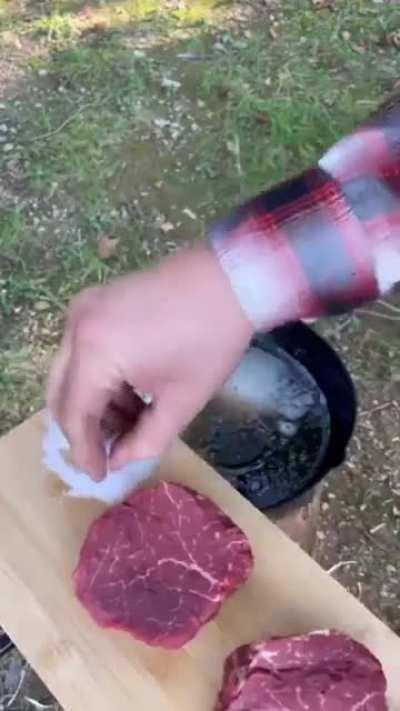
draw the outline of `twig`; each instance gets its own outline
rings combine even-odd
[[[370,529],[370,534],[374,534],[378,532],[380,530],[386,526],[386,524],[387,523],[383,522]]]
[[[390,303],[383,300],[378,300],[377,303],[382,306],[388,309],[389,310],[394,312],[400,315],[400,307],[394,305]]]
[[[91,102],[81,106],[78,110],[73,113],[62,122],[58,127],[43,134],[36,136],[31,139],[33,141],[42,140],[56,134],[62,130],[78,116],[88,108],[95,105],[98,105],[104,102]]]
[[[394,406],[394,401],[390,401],[376,406],[369,410],[365,410],[361,412],[360,413],[360,417],[364,417],[364,416],[373,414],[373,413],[381,411],[388,408],[389,407]]]
[[[336,328],[335,330],[340,333],[341,332],[349,326],[354,320],[354,315],[350,315],[350,316],[346,318],[343,322],[340,323],[340,322],[336,324]]]
[[[243,178],[243,171],[241,161],[241,149],[239,137],[236,134],[235,138],[236,150],[236,165],[239,178]]]
[[[389,546],[384,544],[380,543],[378,539],[373,537],[367,527],[362,518],[360,521],[363,531],[365,537],[375,546],[387,554],[388,552]],[[400,549],[400,546],[397,545],[396,541],[393,541],[394,546],[396,549]]]
[[[54,705],[43,704],[36,700],[30,697],[26,696],[24,698],[25,701],[39,711],[45,711],[54,709]]]
[[[390,315],[363,309],[358,309],[357,314],[379,318],[386,320],[397,322],[399,322],[400,320],[400,314],[399,317],[394,316],[390,316]]]
[[[332,566],[331,568],[327,570],[327,574],[331,575],[341,568],[350,565],[356,564],[358,562],[354,560],[350,560],[348,561],[341,561]]]
[[[236,167],[239,177],[239,178],[243,178],[243,172],[241,162],[241,149],[240,142],[239,138],[237,134],[235,134],[232,141],[228,141],[227,144],[228,151],[235,157]]]
[[[66,304],[61,301],[55,296],[47,288],[41,287],[40,292],[43,296],[48,301],[53,304],[56,308],[62,312],[64,312],[66,308]]]
[[[7,703],[5,707],[5,709],[9,708],[13,705],[17,698],[21,690],[26,674],[26,670],[24,667],[21,672],[21,674],[17,687],[11,697]]]
[[[190,61],[206,61],[210,60],[214,58],[214,55],[210,54],[206,54],[200,55],[202,54],[188,53],[181,53],[176,55],[178,59],[180,59]]]

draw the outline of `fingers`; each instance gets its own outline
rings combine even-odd
[[[81,347],[78,353],[71,356],[63,380],[55,413],[58,422],[70,444],[70,459],[75,466],[86,472],[95,480],[101,480],[106,474],[105,434],[102,425],[102,419],[109,403],[112,399],[113,386],[116,388],[99,356],[95,356],[92,351]]]
[[[113,395],[112,405],[120,411],[122,416],[126,418],[127,420],[132,421],[136,420],[144,405],[144,403],[134,390],[128,383],[124,382]]]
[[[106,410],[102,418],[101,424],[105,433],[109,438],[116,435],[120,436],[126,433],[136,424],[140,414],[144,407],[144,403],[134,391],[127,383],[123,383],[117,392],[113,394],[111,402],[108,403]]]
[[[78,370],[74,368],[69,339],[65,338],[65,342],[56,357],[49,380],[47,399],[50,408],[71,445],[69,457],[72,464],[88,474],[95,480],[101,480],[106,474],[106,460],[104,445],[106,439],[125,433],[134,426],[144,405],[142,401],[128,384],[124,383],[112,393],[93,380],[92,374],[96,371],[90,368],[91,375],[85,375],[85,368],[80,364],[81,375],[77,382]],[[101,380],[101,369],[97,371]]]
[[[194,394],[187,397],[187,388],[175,384],[168,386],[156,400],[154,404],[145,408],[135,426],[117,441],[113,450],[110,461],[111,470],[117,469],[132,460],[159,457],[168,449],[175,439],[203,405],[202,401]]]
[[[66,334],[63,339],[61,346],[53,361],[47,384],[46,401],[51,412],[55,415],[58,405],[59,398],[68,364],[70,356],[71,350],[69,339]]]
[[[49,378],[47,390],[47,403],[70,444],[69,458],[74,466],[86,472],[96,480],[102,479],[106,473],[106,456],[104,446],[105,434],[102,425],[102,419],[111,399],[109,381],[104,365],[100,362],[93,345],[88,348],[75,341],[75,326],[96,297],[98,290],[94,289],[82,293],[71,305],[68,314],[65,332],[61,347],[54,361]]]
[[[87,474],[95,481],[100,481],[106,476],[107,470],[107,460],[105,448],[105,434],[101,425],[97,417],[87,415],[80,418],[80,425],[73,429],[67,429],[67,436],[71,446],[69,453],[69,459],[74,467]]]
[[[72,336],[74,324],[82,310],[90,300],[94,299],[99,290],[95,288],[84,290],[78,297],[74,298],[68,308],[64,333],[60,348],[53,361],[47,384],[46,401],[50,410],[55,414],[57,409],[60,398],[60,394],[62,390],[65,376],[71,356],[72,350]]]

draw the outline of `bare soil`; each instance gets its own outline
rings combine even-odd
[[[387,333],[382,335],[380,317],[375,317],[375,328],[351,321],[347,331],[331,338],[349,366],[356,384],[359,398],[359,414],[357,428],[350,447],[347,461],[341,470],[331,474],[324,489],[316,558],[326,570],[332,569],[332,574],[373,612],[396,632],[400,634],[400,572],[398,563],[400,552],[400,389],[398,351],[400,328],[397,324],[389,341]]]
[[[341,353],[353,376],[358,391],[360,414],[345,466],[330,475],[324,486],[315,557],[322,566],[400,635],[400,575],[398,562],[400,550],[400,313],[376,306],[370,309],[378,315],[359,315],[323,323],[322,330],[332,345]],[[22,139],[19,135],[26,108],[41,109],[32,114],[39,120],[43,106],[50,109],[58,93],[68,96],[69,87],[63,83],[52,57],[57,54],[50,31],[33,41],[24,33],[30,22],[27,16],[22,30],[9,28],[0,37],[0,115],[7,104],[13,108],[7,119],[7,142],[14,145],[0,177],[0,206],[25,210],[27,247],[44,234],[49,246],[63,243],[64,234],[77,233],[79,240],[67,242],[60,261],[73,264],[67,278],[74,290],[86,269],[86,261],[73,281],[77,267],[71,256],[82,246],[81,233],[87,237],[86,204],[71,191],[59,191],[46,198],[31,192],[23,173],[27,169],[18,152]],[[116,164],[131,151],[131,161],[110,180],[108,208],[120,208],[120,203],[132,205],[128,218],[139,231],[140,250],[147,256],[173,248],[199,228],[188,218],[182,219],[182,208],[189,207],[202,218],[203,203],[216,201],[214,192],[209,200],[206,189],[217,181],[213,154],[194,176],[201,152],[192,141],[195,159],[191,165],[188,150],[184,143],[178,156],[175,144],[167,144],[155,177],[153,171],[160,146],[154,142],[154,133],[141,128],[129,135],[129,143],[122,141]],[[50,352],[59,337],[62,306],[56,306],[56,297],[46,305],[42,295],[32,299],[30,282],[21,275],[11,316],[0,320],[0,335],[10,350],[9,371],[0,373],[10,392],[5,410],[0,411],[0,431],[5,431],[38,406]],[[338,7],[338,32],[332,45],[332,67],[319,81],[338,75],[347,77],[341,98],[362,78],[361,67],[369,63],[365,53],[371,51],[383,76],[382,91],[389,89],[394,75],[398,76],[394,28],[370,32],[367,23],[374,14],[374,5],[379,5],[381,23],[386,9],[396,1],[355,3],[312,1],[301,3],[300,24],[294,41],[287,44],[288,55],[310,42],[310,65],[304,68],[311,72],[325,56],[310,33],[313,8],[327,22]],[[196,59],[166,60],[152,71],[176,77],[182,82],[182,92],[164,99],[173,116],[187,114],[188,108],[202,127],[201,138],[222,122],[237,89],[252,101],[250,73],[238,78],[232,69],[231,85],[218,89],[223,112],[194,101],[200,65]],[[16,649],[0,659],[0,711],[59,711],[59,706]],[[281,32],[279,3],[275,0],[260,0],[252,3],[236,3],[230,20],[238,27],[237,36],[214,33],[212,49],[216,57],[224,56],[234,42],[234,52],[246,52],[241,46],[244,40],[251,46],[245,23],[264,25],[272,47]],[[241,100],[237,124],[227,124],[232,133],[218,148],[226,167],[235,164],[240,180],[227,171],[226,186],[220,195],[231,198],[243,176],[239,156],[232,152],[232,139],[242,131],[246,138],[247,122],[256,109]],[[55,152],[65,117],[75,117],[75,94],[71,94],[72,109],[65,114],[50,113],[50,129],[33,124],[32,138],[49,130]],[[283,59],[278,73],[272,66],[271,75],[279,77],[278,95],[292,97],[298,86],[298,75],[292,77]],[[280,141],[287,140],[290,159],[300,153],[294,137],[297,119],[289,103],[287,129],[281,124]],[[133,52],[151,44],[151,23],[146,23],[142,34],[132,30],[125,38]],[[337,85],[316,85],[315,94],[324,117],[331,109],[329,89]],[[108,234],[125,237],[126,224],[118,220],[95,226]],[[33,82],[26,66],[35,61],[48,56],[48,68],[38,68],[38,78]],[[90,41],[107,42],[108,35],[99,25],[96,14]],[[263,101],[256,113],[262,130],[267,132],[270,120]],[[50,2],[27,3],[34,19],[51,6]],[[153,124],[154,116],[142,114],[139,125]],[[365,24],[365,36],[357,37],[357,25]],[[85,7],[94,12],[99,4],[88,1]],[[300,138],[302,152],[308,148],[307,140]],[[167,4],[179,8],[181,0],[172,0]],[[272,78],[265,72],[265,85],[268,89]],[[131,268],[131,262],[121,261],[121,269]],[[275,163],[286,165],[278,151]],[[53,73],[61,86],[50,85]],[[176,230],[169,235],[169,222],[176,224]],[[345,28],[352,23],[354,38]],[[216,69],[210,63],[209,80]],[[183,139],[187,131],[182,118]],[[351,97],[351,112],[357,103]],[[267,153],[263,145],[256,153]],[[186,171],[180,180],[179,171]]]

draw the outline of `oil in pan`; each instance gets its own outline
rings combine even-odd
[[[325,397],[314,379],[302,364],[277,345],[272,335],[257,338],[245,355],[237,368],[221,390],[193,422],[184,434],[185,441],[216,469],[239,491],[259,509],[271,508],[291,500],[315,483],[316,473],[325,453],[330,434],[330,415]]]

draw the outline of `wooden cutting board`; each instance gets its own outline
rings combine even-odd
[[[328,627],[341,629],[367,645],[382,660],[389,682],[391,711],[400,711],[400,640],[252,506],[239,495],[214,471],[181,443],[169,454],[157,476],[189,485],[213,499],[249,536],[255,555],[255,571],[249,583],[227,603],[215,621],[209,624],[185,649],[178,652],[159,651],[136,642],[126,634],[104,631],[96,626],[74,598],[70,579],[88,525],[103,509],[101,505],[66,498],[57,480],[42,468],[41,460],[42,419],[38,414],[0,441],[0,621],[66,711],[212,711],[221,679],[224,658],[236,645],[272,634],[290,634]]]

